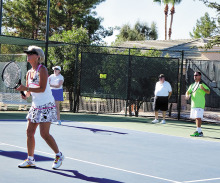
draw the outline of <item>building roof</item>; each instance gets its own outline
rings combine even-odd
[[[175,53],[174,51],[184,51],[184,58],[198,59],[203,60],[207,60],[207,57],[204,57],[204,51],[205,53],[209,52],[210,53],[219,52],[219,60],[220,58],[220,47],[218,46],[212,47],[214,48],[209,50],[199,49],[207,43],[209,39],[181,39],[179,40],[156,40],[136,41],[127,41],[120,44],[121,47],[127,47],[134,48],[132,47],[147,49],[152,49],[152,48],[160,50],[169,50],[165,52],[168,53],[172,56],[177,57],[179,57],[179,53]]]
[[[193,41],[191,40],[188,39],[184,40],[154,40],[138,41],[127,41],[120,44],[120,46],[125,47],[133,47],[149,49],[153,48],[156,49],[166,49],[171,48],[175,46],[185,44]]]

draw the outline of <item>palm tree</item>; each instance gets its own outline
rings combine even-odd
[[[175,4],[177,4],[181,3],[182,0],[170,0],[170,2],[172,5],[172,7],[170,11],[171,12],[170,15],[171,13],[171,18],[169,31],[168,35],[169,33],[169,41],[171,38],[172,30],[173,16],[175,12],[175,6],[174,8]]]
[[[171,0],[153,0],[153,1],[161,4],[163,2],[165,5],[164,11],[165,17],[165,40],[167,40],[167,20],[169,7],[168,4],[169,4]]]

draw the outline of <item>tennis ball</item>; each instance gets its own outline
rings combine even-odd
[[[100,79],[106,79],[107,78],[107,74],[100,74]]]

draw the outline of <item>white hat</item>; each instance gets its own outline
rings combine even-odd
[[[60,70],[61,72],[61,67],[60,66],[56,66],[51,68],[54,70],[56,68]]]

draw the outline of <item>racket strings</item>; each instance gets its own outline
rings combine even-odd
[[[199,88],[200,82],[196,82],[194,85],[192,92],[193,93]]]
[[[19,86],[20,76],[21,69],[20,69],[18,65],[14,63],[10,63],[4,70],[3,76],[3,80],[5,85],[10,88],[15,88]]]

